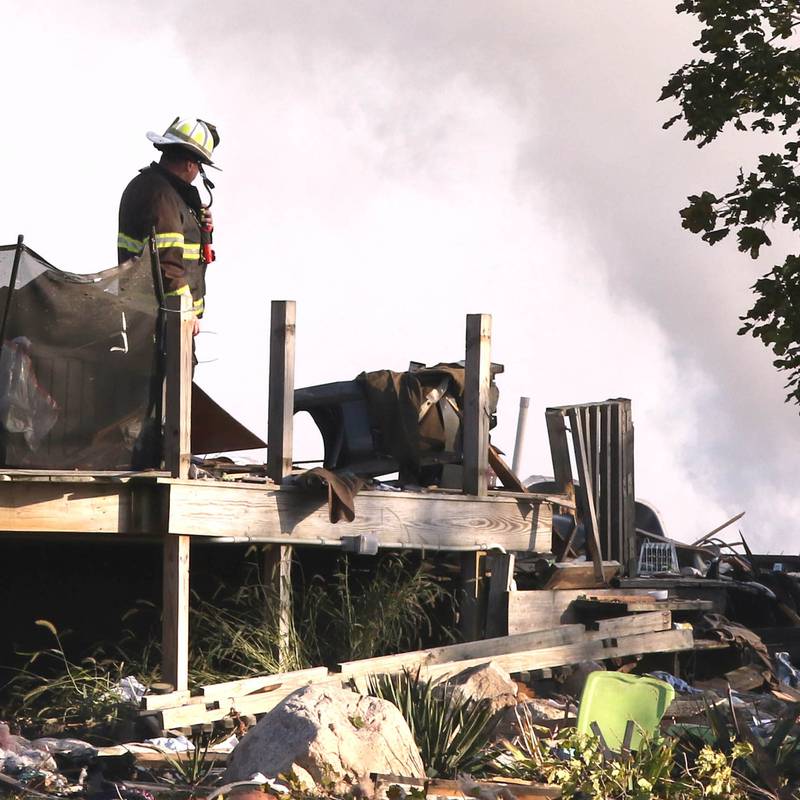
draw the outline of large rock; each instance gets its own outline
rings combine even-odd
[[[322,784],[364,783],[371,771],[418,778],[424,778],[424,768],[412,735],[399,710],[390,702],[337,688],[311,686],[296,691],[271,711],[247,733],[231,755],[225,777],[226,782],[245,780],[258,771],[271,778],[292,771],[305,783],[318,786]]]
[[[442,685],[444,691],[455,698],[464,701],[468,699],[478,701],[487,700],[492,711],[496,712],[502,709],[516,704],[518,689],[517,685],[511,678],[508,672],[503,669],[494,662],[484,664],[469,668],[455,675]]]

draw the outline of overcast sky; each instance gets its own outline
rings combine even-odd
[[[156,155],[144,133],[163,130],[177,114],[215,121],[221,133],[215,212],[217,260],[211,267],[197,379],[220,403],[265,437],[269,300],[293,299],[298,302],[297,386],[351,378],[364,369],[405,369],[410,359],[431,362],[463,358],[465,313],[493,314],[493,359],[505,364],[496,444],[512,451],[519,395],[533,398],[523,473],[550,473],[543,412],[546,406],[631,396],[635,423],[637,494],[658,506],[673,537],[691,540],[743,509],[742,530],[755,548],[798,552],[800,425],[796,408],[784,405],[783,381],[760,343],[737,336],[738,317],[750,307],[749,285],[781,256],[768,252],[756,263],[724,244],[711,249],[680,228],[678,213],[686,195],[700,189],[724,189],[767,143],[731,136],[701,151],[660,125],[674,110],[655,101],[668,74],[692,56],[693,21],[674,14],[672,2],[631,0],[451,0],[354,2],[281,0],[104,3],[1,0],[4,120],[0,129],[0,241],[11,244],[21,231],[29,245],[63,270],[94,271],[114,264],[118,198],[127,181]],[[320,445],[310,426],[298,421],[295,458],[317,457]]]

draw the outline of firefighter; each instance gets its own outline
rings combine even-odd
[[[203,165],[216,168],[211,159],[214,149],[219,143],[219,136],[214,126],[202,120],[176,118],[163,135],[150,132],[146,136],[161,153],[160,160],[141,170],[123,192],[119,207],[118,263],[142,254],[151,231],[155,227],[165,295],[190,294],[195,315],[194,334],[199,332],[199,321],[205,309],[205,275],[207,265],[214,257],[210,244],[213,222],[209,204],[202,204],[199,192],[192,184],[200,174],[209,193],[214,186],[205,176]]]

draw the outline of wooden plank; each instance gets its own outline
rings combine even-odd
[[[502,548],[508,551],[549,552],[551,546],[552,512],[550,504],[522,502],[499,497],[478,498],[467,496],[401,492],[364,491],[356,497],[356,519],[350,523],[330,523],[326,499],[291,488],[270,488],[260,485],[240,485],[198,481],[170,481],[169,533],[289,544],[342,545],[342,538],[374,533],[381,547],[435,550],[457,550]]]
[[[257,676],[205,686],[201,688],[201,694],[206,700],[230,697],[239,697],[261,691],[267,688],[289,684],[296,685],[302,685],[311,681],[325,678],[329,675],[326,667],[316,667],[302,670],[271,675]]]
[[[563,411],[559,409],[548,408],[545,414],[548,437],[554,474],[555,492],[564,494],[574,500],[574,486],[569,453],[568,440]]]
[[[192,359],[193,350],[192,341],[194,318],[191,296],[187,294],[165,297],[166,317],[166,360],[164,385],[165,401],[164,405],[165,413],[163,442],[164,452],[164,466],[174,478],[187,478],[191,459],[191,411]]]
[[[614,544],[612,551],[613,555],[617,560],[624,559],[625,555],[620,550],[620,543],[624,535],[623,526],[623,511],[625,503],[623,480],[623,429],[622,410],[619,404],[609,404],[610,449],[608,458],[611,483],[609,499],[610,503],[609,520],[609,529],[612,533],[612,540]],[[627,567],[628,562],[624,561]]]
[[[377,785],[388,786],[394,785],[424,788],[426,797],[506,797],[510,795],[521,800],[548,800],[552,799],[557,800],[563,795],[560,786],[523,781],[505,780],[493,780],[475,781],[471,779],[455,780],[436,778],[421,779],[380,773],[371,773],[370,777]]]
[[[587,598],[575,600],[573,604],[576,610],[590,612],[594,611],[605,612],[610,610],[628,613],[647,612],[656,609],[674,611],[711,611],[715,608],[712,600],[699,600],[680,598],[669,598],[661,600],[643,598],[635,599],[625,597],[617,600],[610,598]]]
[[[274,300],[271,304],[271,323],[269,377],[268,440],[267,474],[275,483],[280,483],[283,478],[291,473],[292,464],[294,397],[295,342],[296,308],[295,301],[282,301]]]
[[[325,678],[319,680],[311,679],[304,682],[292,682],[272,687],[265,691],[240,697],[210,698],[208,703],[195,703],[175,708],[165,709],[157,712],[163,729],[167,730],[215,722],[229,716],[234,711],[240,715],[266,713],[284,701],[290,695],[307,684],[341,686],[341,680],[337,678]]]
[[[511,589],[513,581],[515,557],[513,553],[504,553],[496,550],[490,552],[487,558],[487,572],[489,573],[485,633],[485,637],[498,637],[508,635],[508,593]]]
[[[585,637],[585,626],[578,624],[560,626],[547,630],[531,631],[520,634],[480,640],[452,645],[338,664],[343,679],[353,676],[392,672],[432,665],[478,658],[488,658],[521,650],[532,650],[538,648],[547,648],[560,645],[581,643]]]
[[[632,417],[631,400],[622,398],[617,401],[620,407],[622,448],[621,463],[622,496],[621,519],[621,529],[620,533],[622,551],[619,556],[619,560],[628,567],[627,572],[631,575],[635,574],[638,555],[635,516],[635,482],[634,459],[634,430]]]
[[[614,476],[611,466],[611,424],[610,419],[612,412],[611,404],[606,403],[599,406],[600,418],[599,423],[599,450],[598,499],[598,524],[601,532],[605,558],[609,560],[618,560],[618,555],[614,544],[619,532],[613,523],[611,512]]]
[[[579,482],[583,501],[584,527],[588,549],[591,553],[594,566],[595,576],[598,581],[603,581],[602,561],[603,557],[599,536],[595,508],[595,498],[590,471],[590,465],[587,454],[582,420],[578,409],[572,408],[568,412],[569,416]]]
[[[693,636],[690,630],[669,630],[609,639],[588,639],[584,642],[478,658],[424,667],[421,672],[422,677],[440,680],[462,671],[491,661],[511,673],[579,663],[583,661],[600,660],[652,653],[675,652],[693,649]]]
[[[114,483],[61,482],[55,483],[39,481],[9,481],[0,483],[0,531],[32,533],[41,532],[68,533],[144,533],[159,530],[160,514],[156,506],[155,486]]]
[[[604,586],[614,577],[619,574],[621,567],[617,561],[604,561],[602,565],[603,573],[603,580],[598,582],[596,578],[593,564],[588,562],[565,562],[552,564],[551,573],[542,589],[588,589]]]
[[[598,520],[598,533],[602,532],[599,526],[600,512],[600,426],[600,405],[594,405],[586,409],[587,423],[584,427],[584,432],[586,436],[586,443],[595,502],[595,513]],[[603,549],[602,552],[608,553]]]
[[[596,621],[593,625],[596,629],[590,629],[587,622],[586,638],[606,638],[614,636],[626,636],[668,630],[672,628],[672,613],[668,610],[646,612]]]
[[[502,457],[497,448],[490,444],[488,448],[488,461],[489,465],[493,470],[505,488],[516,493],[527,494],[526,488],[512,469]]]
[[[163,600],[162,635],[162,674],[164,681],[171,683],[179,692],[188,689],[189,600],[190,540],[189,536],[165,537],[163,545],[163,571],[162,578]]]
[[[509,610],[508,615],[509,635],[526,631],[547,629],[563,624],[580,622],[578,614],[572,606],[574,600],[587,594],[587,590],[547,590],[513,591],[508,594]],[[608,589],[593,589],[591,593],[595,596],[607,596],[635,594],[649,596],[647,589],[632,590]]]
[[[491,359],[491,314],[468,314],[466,326],[466,351],[463,426],[463,488],[465,493],[484,497],[488,487],[488,450],[489,442]]]
[[[140,708],[143,710],[158,710],[182,705],[192,701],[191,693],[187,690],[182,690],[160,695],[156,694],[146,695],[140,700]]]

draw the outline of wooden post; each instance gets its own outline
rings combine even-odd
[[[508,635],[508,593],[511,589],[513,578],[515,558],[514,553],[504,553],[494,549],[487,557],[487,570],[490,574],[488,591],[486,621],[484,637],[489,638],[504,636]]]
[[[188,478],[191,455],[191,401],[193,345],[192,340],[194,318],[191,296],[187,294],[166,297],[166,336],[165,403],[164,446],[163,455],[165,467],[176,478]]]
[[[488,460],[490,404],[491,358],[491,314],[468,314],[466,328],[466,349],[463,430],[463,489],[466,494],[485,496],[488,488]]]
[[[294,301],[271,301],[268,427],[268,450],[267,471],[268,477],[278,484],[292,471],[296,305]],[[282,662],[288,653],[292,621],[291,596],[291,574],[292,548],[287,546],[267,545],[264,551],[264,579],[271,583],[278,605],[277,613],[272,617],[278,624],[279,657]]]
[[[190,543],[190,537],[185,535],[166,535],[164,540],[162,585],[163,590],[162,645],[162,676],[164,681],[173,685],[176,690],[188,690],[189,609]]]
[[[276,483],[280,483],[283,478],[291,473],[292,465],[294,398],[295,331],[296,307],[295,301],[272,301],[269,376],[268,445],[267,475]]]
[[[485,583],[486,553],[482,551],[474,551],[461,554],[461,588],[459,600],[459,628],[464,641],[473,641],[483,638],[483,632],[485,624]]]
[[[164,447],[163,455],[165,466],[175,478],[188,478],[191,455],[191,427],[192,339],[194,317],[190,294],[166,297],[166,343]],[[176,690],[186,690],[188,686],[190,544],[190,536],[165,534],[162,561],[162,676],[164,681],[172,684]]]
[[[265,585],[271,587],[277,603],[277,608],[268,610],[266,624],[276,627],[278,639],[278,660],[282,669],[289,669],[288,660],[292,627],[291,582],[292,546],[266,545],[263,548],[263,578]]]

